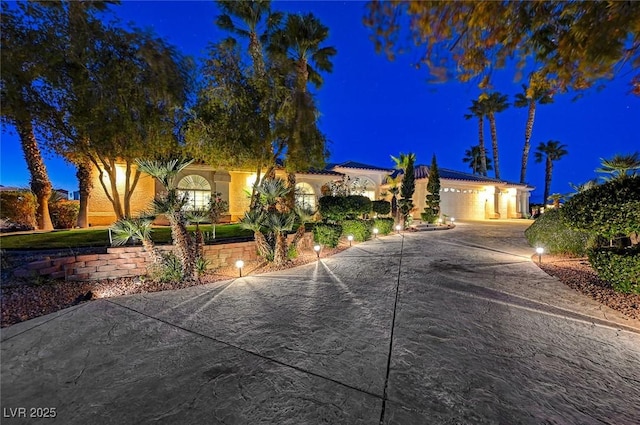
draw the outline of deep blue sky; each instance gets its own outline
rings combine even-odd
[[[333,73],[324,76],[325,82],[317,97],[322,116],[321,127],[330,141],[331,162],[353,160],[383,167],[392,166],[391,156],[403,152],[415,152],[418,163],[429,164],[435,152],[440,167],[470,171],[462,161],[464,151],[477,143],[477,121],[462,118],[479,91],[474,83],[463,84],[453,81],[443,84],[428,84],[426,71],[412,66],[416,59],[415,53],[410,53],[391,62],[383,55],[376,54],[367,29],[362,24],[365,2],[306,1],[298,2],[275,1],[272,8],[288,12],[313,12],[330,30],[329,44],[337,48]],[[534,147],[553,138],[568,146],[569,155],[555,164],[551,193],[571,193],[568,183],[581,183],[594,177],[601,158],[608,158],[617,153],[640,151],[640,98],[627,94],[630,75],[622,73],[601,91],[591,90],[575,102],[573,93],[557,96],[554,104],[539,106],[531,142]],[[141,27],[150,28],[189,55],[203,58],[207,44],[224,36],[213,24],[218,12],[213,1],[125,1],[113,9],[114,14]],[[497,116],[497,123],[502,179],[518,181],[527,109],[511,108]],[[16,135],[4,132],[2,136],[0,166],[0,183],[7,186],[28,186],[29,176]],[[54,187],[76,191],[75,170],[58,158],[48,155],[46,162]],[[544,179],[544,166],[534,162],[532,149],[527,176],[530,184],[537,187],[531,202],[541,202]],[[511,73],[505,72],[494,80],[494,88],[513,97],[520,90],[521,82],[512,82]],[[486,124],[486,144],[490,147],[489,130]]]

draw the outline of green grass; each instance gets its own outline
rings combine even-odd
[[[73,230],[60,230],[44,233],[23,234],[15,235],[8,234],[0,237],[0,249],[53,249],[87,247],[109,247],[108,229],[75,229]],[[249,237],[253,235],[252,231],[240,228],[240,224],[228,224],[224,225],[216,225],[216,241],[218,240],[241,237]],[[153,241],[158,244],[169,244],[171,232],[170,227],[162,227],[154,227],[151,236]],[[201,225],[200,229],[204,232],[212,232],[212,225]],[[196,226],[188,226],[189,231],[194,231]]]

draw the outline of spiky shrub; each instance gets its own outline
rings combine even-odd
[[[615,291],[625,293],[631,293],[640,294],[640,246],[624,248],[601,248],[589,250],[588,255],[589,261],[592,266],[600,278],[611,283]]]
[[[382,200],[378,200],[376,201],[372,201],[371,204],[372,208],[372,212],[379,215],[388,215],[391,211],[391,203],[388,201]]]
[[[565,220],[560,209],[550,209],[535,220],[525,231],[525,236],[531,246],[536,247],[540,246],[544,248],[546,252],[554,254],[565,254],[577,256],[584,256],[591,239],[589,232],[572,229]]]
[[[341,222],[342,228],[342,235],[344,236],[353,235],[354,240],[362,242],[367,240],[371,238],[371,230],[372,228],[368,220],[363,220],[359,219],[357,220],[344,220]]]
[[[316,223],[313,229],[314,242],[329,247],[333,248],[337,246],[339,242],[342,231],[342,226],[338,224],[320,223]]]
[[[394,222],[393,218],[377,218],[372,221],[372,228],[378,228],[379,234],[383,235],[387,235],[393,231]]]
[[[170,252],[165,254],[161,254],[162,258],[162,262],[154,264],[148,268],[149,275],[155,282],[165,283],[180,282],[184,279],[182,264],[179,258],[174,253]]]

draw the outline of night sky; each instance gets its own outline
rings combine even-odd
[[[464,120],[467,109],[480,92],[475,82],[464,84],[453,81],[438,84],[428,83],[426,69],[416,69],[417,52],[411,52],[391,62],[383,55],[377,54],[369,37],[370,31],[361,24],[365,11],[365,2],[277,2],[271,8],[288,12],[313,12],[330,30],[329,44],[337,49],[333,73],[324,75],[324,84],[317,95],[321,116],[321,128],[330,141],[330,162],[357,161],[383,167],[393,166],[390,155],[411,152],[416,154],[418,164],[429,164],[434,153],[440,167],[468,171],[468,165],[462,162],[465,150],[477,143],[477,120]],[[531,202],[541,202],[544,182],[544,165],[534,163],[533,153],[537,144],[553,139],[567,145],[569,154],[555,164],[551,193],[571,193],[569,182],[579,184],[597,176],[594,171],[600,164],[600,158],[609,158],[618,153],[629,153],[640,150],[640,97],[628,94],[631,72],[623,67],[614,80],[607,82],[605,89],[588,91],[577,101],[572,93],[556,96],[554,104],[538,106],[527,175],[528,183],[536,187]],[[206,46],[226,35],[213,24],[218,10],[213,1],[125,1],[113,8],[114,14],[141,27],[150,28],[187,54],[197,58],[204,58]],[[497,126],[502,178],[511,181],[518,181],[527,109],[513,107],[497,115]],[[28,186],[29,177],[17,136],[7,127],[2,133],[0,183],[6,186]],[[47,154],[46,163],[54,187],[77,191],[75,170],[53,155]],[[513,82],[513,71],[504,71],[494,76],[494,89],[508,95],[511,102],[523,82]],[[488,122],[484,141],[489,151],[491,145]]]

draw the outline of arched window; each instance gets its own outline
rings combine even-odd
[[[316,209],[316,197],[313,189],[311,185],[307,183],[301,182],[303,183],[297,183],[295,187],[295,192],[296,206],[305,210],[314,212]]]
[[[375,199],[375,191],[376,187],[374,182],[370,179],[366,177],[359,177],[358,180],[359,184],[359,188],[363,196],[367,197],[374,202]]]
[[[188,202],[185,208],[189,210],[200,209],[206,208],[211,197],[211,187],[208,181],[204,177],[197,175],[188,175],[181,179],[178,185],[178,190],[182,193],[188,193]]]

